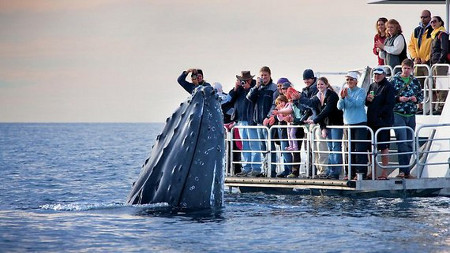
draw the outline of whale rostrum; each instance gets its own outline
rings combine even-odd
[[[224,155],[224,139],[223,116],[217,96],[213,88],[209,86],[200,86],[195,89],[190,97],[184,102],[180,106],[167,121],[162,133],[157,138],[149,158],[145,161],[137,181],[133,185],[132,189],[127,199],[127,204],[141,204],[166,203],[175,208],[190,209],[200,209],[222,207],[223,201],[224,167],[223,163]]]

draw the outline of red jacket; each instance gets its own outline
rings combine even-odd
[[[377,47],[375,46],[377,41],[379,41],[384,44],[384,42],[386,38],[387,37],[382,37],[378,34],[377,33],[374,37],[374,41],[373,52],[376,56],[377,54],[378,60],[378,65],[384,65],[384,59],[380,58],[378,53],[377,51]]]

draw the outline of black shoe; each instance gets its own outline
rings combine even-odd
[[[251,172],[247,174],[247,176],[254,177],[262,177],[263,175],[261,172],[257,171],[251,171]]]
[[[240,172],[236,174],[235,175],[235,176],[240,177],[246,177],[251,173],[249,172],[243,171],[241,172]]]
[[[339,175],[335,175],[331,174],[327,176],[327,179],[339,179]]]
[[[278,178],[285,178],[286,176],[287,175],[283,172],[278,174],[275,176]]]
[[[323,174],[319,174],[312,177],[315,179],[329,179],[328,176],[329,175]]]

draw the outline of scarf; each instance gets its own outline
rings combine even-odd
[[[445,27],[441,26],[433,30],[431,34],[431,38],[434,39],[439,32],[441,31],[445,32],[445,30],[446,32]]]

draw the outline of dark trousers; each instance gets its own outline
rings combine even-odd
[[[356,176],[356,173],[362,173],[366,176],[367,172],[368,154],[356,154],[353,152],[367,152],[368,148],[368,142],[361,142],[368,140],[367,135],[368,137],[368,132],[366,128],[351,128],[347,131],[349,131],[350,142],[349,153],[351,154],[349,162],[352,166],[351,167],[352,169],[351,173],[352,175],[348,175],[348,166],[347,166],[346,172],[350,179]],[[353,124],[356,125],[366,125],[364,124]]]
[[[300,165],[301,161],[301,153],[299,152],[293,152],[292,156],[293,158],[293,162],[295,163],[292,167],[292,173],[293,173],[298,176],[299,174]],[[297,128],[296,134],[296,138],[299,139],[304,138],[305,136],[304,129],[302,128]],[[297,140],[298,150],[301,150],[301,145],[302,147],[303,140],[299,140],[298,142]],[[312,152],[306,152],[309,154]]]

